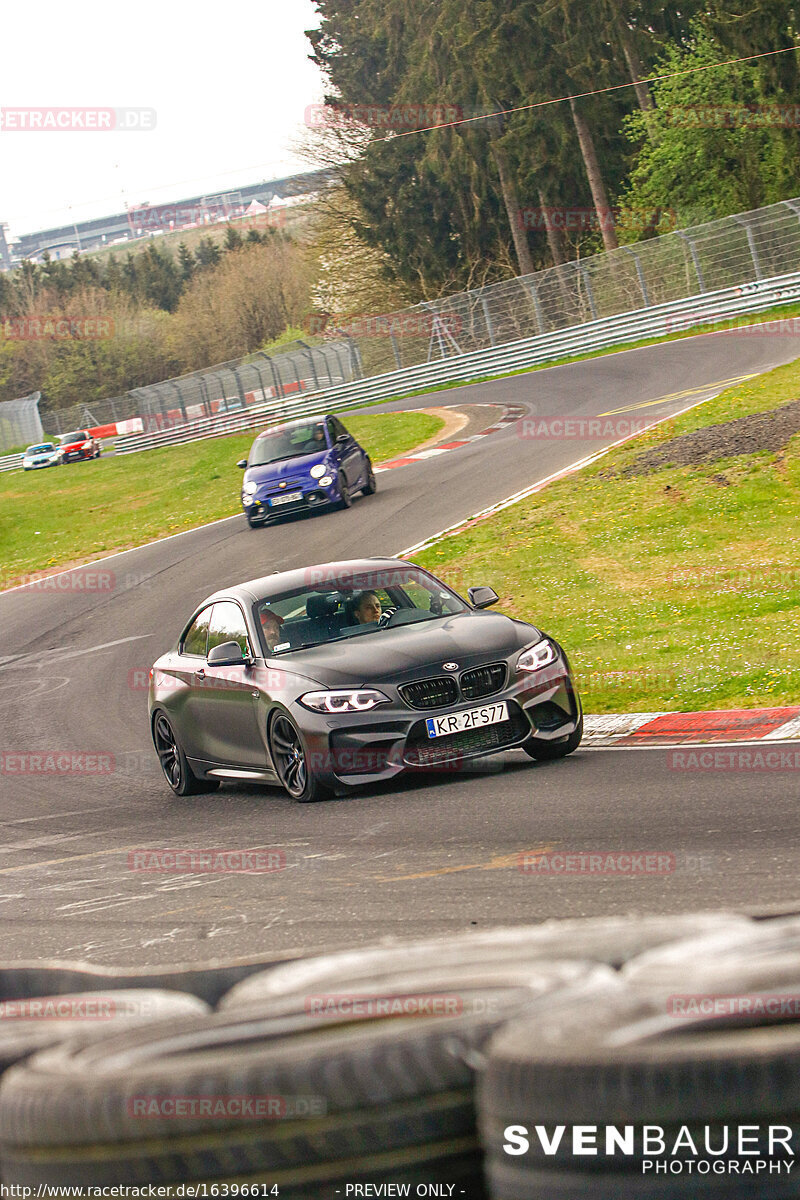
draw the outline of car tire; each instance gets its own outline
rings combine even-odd
[[[338,477],[339,495],[339,506],[343,509],[349,509],[352,505],[352,497],[344,476],[341,472]]]
[[[32,996],[3,1001],[15,1019],[0,1022],[0,1073],[33,1054],[72,1038],[80,1037],[82,1041],[95,1040],[130,1026],[168,1018],[201,1016],[210,1013],[210,1005],[197,997],[180,991],[141,987],[107,990],[96,986],[91,988],[84,986],[84,990]],[[53,1014],[49,1019],[46,1015],[48,1004],[52,1006]]]
[[[270,755],[278,777],[287,794],[299,803],[314,803],[331,798],[333,792],[321,782],[309,765],[307,751],[301,735],[295,723],[286,712],[277,712],[270,722],[268,740]]]
[[[166,713],[158,709],[153,717],[151,726],[153,742],[156,750],[165,780],[175,795],[182,797],[214,791],[219,787],[219,780],[203,780],[194,775],[183,750]]]
[[[362,495],[371,495],[375,494],[377,487],[374,471],[371,461],[367,458],[367,466],[368,470],[366,483],[362,490]]]
[[[532,737],[523,743],[522,747],[531,758],[541,761],[552,761],[561,759],[574,752],[580,744],[583,734],[583,715],[581,714],[575,731],[568,736],[551,741],[546,741]]]
[[[474,1078],[483,1045],[504,1021],[558,1002],[561,996],[589,995],[608,986],[606,969],[581,963],[508,964],[500,974],[443,971],[426,979],[422,1002],[400,960],[392,974],[374,983],[387,1006],[357,1015],[338,998],[291,997],[263,1012],[254,1007],[193,1019],[181,1019],[112,1036],[89,1047],[67,1042],[10,1071],[0,1092],[0,1123],[5,1183],[108,1184],[122,1179],[134,1185],[196,1181],[245,1183],[270,1178],[284,1196],[299,1200],[334,1195],[333,1182],[370,1180],[427,1183],[458,1179],[470,1200],[483,1200],[482,1163],[475,1129]],[[315,1110],[277,1120],[246,1118],[221,1104],[218,1114],[156,1111],[144,1123],[135,1101],[201,1095],[239,1100],[244,1096],[317,1102]]]
[[[488,970],[509,962],[524,964],[553,959],[603,963],[617,970],[649,950],[674,944],[677,940],[707,937],[747,939],[756,926],[751,919],[737,914],[719,913],[685,914],[666,917],[654,916],[551,920],[535,926],[504,927],[458,934],[447,939],[436,938],[340,951],[276,963],[263,972],[252,972],[219,1000],[219,1009],[271,1004],[278,998],[294,994],[368,992],[369,981],[388,975],[400,961],[408,973],[465,969]]]

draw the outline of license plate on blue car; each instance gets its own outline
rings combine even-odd
[[[268,504],[274,507],[297,501],[302,500],[303,496],[302,490],[288,493],[283,495],[268,498]]]
[[[450,714],[445,716],[428,718],[426,722],[427,733],[429,738],[435,738],[449,735],[467,730],[501,722],[508,719],[508,709],[506,701],[473,709]]]

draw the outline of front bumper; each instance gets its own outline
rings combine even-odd
[[[542,741],[555,741],[575,732],[581,717],[580,701],[565,658],[560,657],[554,664],[531,676],[514,675],[509,667],[509,683],[499,691],[481,699],[459,701],[444,708],[417,710],[404,703],[396,689],[380,685],[393,702],[379,706],[367,717],[350,714],[331,716],[312,713],[296,703],[290,706],[297,725],[303,731],[310,768],[328,786],[363,784],[391,779],[402,771],[438,771],[453,773],[475,770],[475,761],[518,747],[532,737]],[[437,738],[428,738],[425,719],[504,702],[508,703],[508,720]]]
[[[61,461],[65,463],[87,460],[92,458],[93,451],[80,449],[82,450],[72,451],[65,453],[61,456]]]
[[[315,484],[303,488],[303,498],[290,503],[274,506],[269,504],[270,498],[280,498],[281,492],[271,491],[263,495],[255,494],[251,504],[245,504],[243,498],[242,503],[243,511],[251,522],[264,522],[285,515],[290,515],[326,507],[338,502],[340,498],[337,486],[334,484],[327,488],[321,488]]]

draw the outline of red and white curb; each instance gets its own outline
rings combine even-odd
[[[409,454],[382,463],[374,469],[376,473],[401,467],[417,461],[423,461],[462,447],[498,431],[511,424],[515,423],[524,416],[527,411],[524,407],[503,407],[503,416],[492,425],[476,434],[464,439],[455,439],[415,454]]]
[[[772,743],[800,739],[800,706],[774,708],[718,710],[714,711],[585,715],[583,748],[640,747],[750,743]]]

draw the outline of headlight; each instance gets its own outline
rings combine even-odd
[[[330,475],[323,475],[319,480],[320,485],[324,487],[330,486],[333,482],[333,477]]]
[[[253,497],[246,494],[242,496],[242,503],[245,508],[251,506],[255,503]]]
[[[243,495],[253,495],[257,491],[258,485],[255,481],[247,481],[242,486],[242,491]]]
[[[391,702],[388,697],[376,689],[364,689],[360,690],[341,690],[309,692],[299,698],[299,703],[312,711],[324,713],[339,713],[366,712],[383,703]]]
[[[85,441],[82,445],[83,450],[84,449],[91,449],[92,447],[92,442],[90,441]]]
[[[310,468],[310,475],[312,478],[319,479],[326,473],[326,467],[322,464],[318,464]]]
[[[23,467],[29,467],[33,465],[32,463],[32,459],[27,458],[23,458]]]
[[[557,657],[556,649],[549,640],[543,639],[535,645],[522,652],[517,660],[516,669],[523,672],[531,672],[536,671],[554,662]]]

